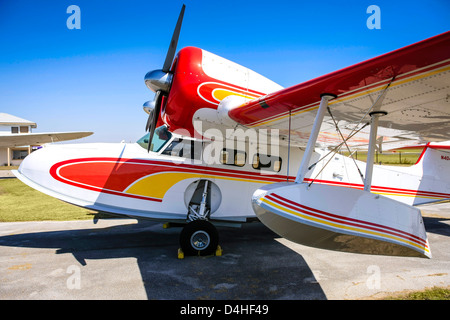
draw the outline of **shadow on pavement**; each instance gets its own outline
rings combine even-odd
[[[56,254],[71,253],[79,263],[81,267],[87,265],[91,259],[101,260],[105,259],[136,258],[148,299],[192,300],[203,299],[231,300],[240,299],[265,300],[280,299],[286,300],[297,299],[326,299],[324,292],[302,256],[276,241],[279,237],[260,223],[245,224],[242,228],[219,228],[220,244],[224,250],[222,256],[194,257],[177,258],[179,228],[162,229],[162,224],[148,221],[139,221],[138,223],[126,224],[102,228],[56,231],[49,231],[12,235],[0,237],[0,246],[36,248],[55,248]]]

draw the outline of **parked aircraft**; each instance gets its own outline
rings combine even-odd
[[[186,47],[175,54],[185,8],[183,5],[162,69],[147,72],[144,83],[156,94],[154,100],[144,104],[144,110],[148,113],[147,134],[136,143],[48,145],[27,157],[15,174],[25,183],[38,190],[67,202],[95,210],[136,217],[184,224],[179,241],[185,254],[213,254],[219,244],[218,225],[230,226],[258,220],[283,237],[299,243],[326,249],[366,253],[432,257],[421,214],[416,205],[450,198],[449,144],[444,142],[450,139],[448,120],[450,116],[450,31],[420,42],[288,88],[284,88],[251,70],[200,48]],[[376,148],[385,150],[427,142],[420,160],[412,167],[393,167],[372,165]],[[368,151],[367,163],[337,154],[340,149],[350,150],[365,147]]]

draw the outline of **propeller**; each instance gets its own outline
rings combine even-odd
[[[170,44],[163,67],[162,71],[167,73],[168,72],[169,72],[171,66],[175,55],[181,28],[183,17],[184,17],[185,5],[183,4],[173,35]]]
[[[150,131],[148,150],[150,150],[151,143],[161,109],[162,99],[163,95],[168,96],[173,77],[170,71],[175,56],[183,18],[185,9],[185,5],[183,4],[177,23],[175,27],[162,69],[150,71],[146,74],[144,79],[147,87],[156,93],[153,101],[147,102],[143,105],[144,109],[149,115],[146,126],[146,131]]]
[[[144,110],[148,111],[149,115],[146,125],[146,131],[149,131],[149,137],[147,151],[149,152],[151,147],[151,143],[155,131],[158,118],[160,112],[162,97],[162,95],[161,91],[157,91],[155,94],[154,100],[149,102],[144,103]]]

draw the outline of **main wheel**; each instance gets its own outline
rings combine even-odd
[[[214,253],[218,245],[219,239],[218,231],[210,222],[203,220],[194,220],[186,225],[181,232],[180,237],[180,244],[181,248],[186,255],[210,255]]]

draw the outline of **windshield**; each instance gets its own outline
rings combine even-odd
[[[159,152],[167,142],[171,139],[172,135],[169,131],[168,131],[166,126],[161,126],[156,129],[152,139],[150,150],[150,151],[155,152]],[[148,133],[141,138],[137,141],[137,142],[141,147],[147,150],[148,145],[149,141],[149,137],[150,133]]]

